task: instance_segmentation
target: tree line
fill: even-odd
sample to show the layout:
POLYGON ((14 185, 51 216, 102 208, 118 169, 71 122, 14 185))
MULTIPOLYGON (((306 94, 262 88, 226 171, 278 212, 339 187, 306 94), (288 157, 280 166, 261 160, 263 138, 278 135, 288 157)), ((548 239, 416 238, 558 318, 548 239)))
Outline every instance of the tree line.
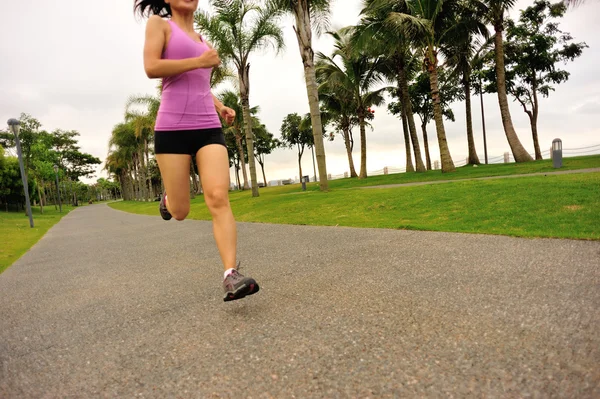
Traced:
MULTIPOLYGON (((297 148, 299 173, 302 177, 301 159, 307 146, 315 149, 321 190, 328 190, 324 138, 342 137, 348 156, 350 176, 367 178, 367 132, 374 115, 373 107, 387 105, 388 112, 398 116, 405 144, 407 172, 422 172, 432 168, 427 125, 433 121, 441 159, 442 173, 452 172, 456 168, 447 143, 445 121, 455 119, 450 104, 464 102, 466 118, 465 138, 469 156, 468 165, 481 163, 475 148, 471 100, 473 95, 496 93, 506 138, 516 162, 533 161, 513 126, 509 98, 513 99, 529 117, 536 159, 541 159, 537 127, 540 110, 540 97, 547 97, 557 84, 565 82, 570 75, 560 65, 579 57, 587 46, 560 30, 558 21, 567 11, 567 3, 536 0, 513 21, 508 15, 516 0, 363 0, 359 24, 328 32, 332 0, 211 0, 212 12, 198 11, 195 17, 196 25, 218 50, 224 65, 213 74, 214 87, 228 79, 234 82, 235 90, 218 95, 224 104, 236 110, 238 116, 232 127, 224 127, 228 138, 231 165, 235 167, 236 179, 241 187, 240 171, 244 179, 243 188, 251 186, 254 196, 259 196, 256 161, 261 165, 265 185, 264 156, 281 146, 297 148), (310 114, 302 116, 291 112, 282 122, 280 139, 275 139, 257 117, 258 107, 250 103, 250 60, 253 53, 271 48, 277 52, 284 49, 281 17, 291 14, 305 75, 310 114), (332 54, 315 53, 311 43, 314 32, 330 35, 335 42, 332 54), (354 129, 358 129, 360 141, 360 167, 356 168, 353 161, 354 129), (414 115, 420 119, 421 140, 414 115)), ((129 198, 149 198, 158 191, 151 171, 153 167, 148 148, 160 98, 140 96, 132 99, 127 106, 126 121, 117 128, 128 130, 121 141, 113 135, 107 167, 118 179, 129 198), (132 112, 132 104, 145 105, 144 112, 132 112)), ((191 164, 191 186, 199 193, 201 185, 191 164)), ((481 103, 482 116, 485 124, 484 108, 481 103)))
MULTIPOLYGON (((40 207, 42 213, 46 204, 56 204, 58 200, 58 192, 60 192, 63 203, 77 206, 79 202, 97 198, 98 190, 112 193, 116 196, 117 187, 107 182, 100 186, 85 184, 78 179, 90 176, 95 172, 95 165, 101 164, 101 160, 93 155, 83 152, 78 144, 79 131, 57 129, 51 132, 44 130, 40 121, 30 115, 23 113, 20 117, 20 130, 19 137, 21 144, 24 168, 27 175, 29 194, 35 205, 40 207), (56 164, 57 171, 53 170, 56 164), (56 182, 58 176, 58 188, 56 182)), ((0 131, 0 207, 6 211, 10 209, 21 210, 25 208, 25 197, 16 149, 15 135, 8 131, 0 131)))

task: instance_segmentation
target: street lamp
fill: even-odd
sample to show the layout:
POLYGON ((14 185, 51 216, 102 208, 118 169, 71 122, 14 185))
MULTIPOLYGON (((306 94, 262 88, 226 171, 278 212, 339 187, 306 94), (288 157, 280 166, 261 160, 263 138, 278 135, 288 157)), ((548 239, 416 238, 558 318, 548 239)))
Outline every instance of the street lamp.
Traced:
POLYGON ((12 118, 7 121, 11 132, 14 134, 15 138, 20 168, 26 201, 27 211, 29 218, 30 223, 30 227, 33 229, 34 225, 30 203, 29 194, 28 190, 27 177, 25 173, 19 136, 20 126, 20 122, 16 119, 12 118))
POLYGON ((58 196, 59 207, 61 214, 62 212, 62 207, 60 194, 60 190, 58 178, 58 166, 55 164, 53 167, 55 174, 56 180, 56 184, 58 196))

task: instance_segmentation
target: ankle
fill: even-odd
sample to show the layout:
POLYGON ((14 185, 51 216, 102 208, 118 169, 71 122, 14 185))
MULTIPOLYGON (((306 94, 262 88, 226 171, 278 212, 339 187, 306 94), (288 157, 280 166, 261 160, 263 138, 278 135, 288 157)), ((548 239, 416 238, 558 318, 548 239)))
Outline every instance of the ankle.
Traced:
POLYGON ((232 273, 237 269, 233 268, 230 268, 226 270, 225 269, 224 275, 224 279, 227 278, 228 275, 232 273))

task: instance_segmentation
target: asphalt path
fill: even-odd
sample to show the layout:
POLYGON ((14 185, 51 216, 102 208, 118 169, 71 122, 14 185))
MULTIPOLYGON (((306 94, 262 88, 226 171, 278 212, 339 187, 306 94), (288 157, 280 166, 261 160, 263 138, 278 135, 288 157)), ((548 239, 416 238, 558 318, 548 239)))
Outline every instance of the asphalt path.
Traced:
POLYGON ((134 397, 331 398, 360 397, 541 397, 600 398, 600 241, 530 239, 448 233, 240 223, 238 250, 244 273, 251 275, 262 285, 259 294, 229 304, 222 301, 222 270, 209 221, 164 222, 158 217, 127 214, 99 204, 78 209, 63 218, 33 248, 0 276, 0 398, 134 397))

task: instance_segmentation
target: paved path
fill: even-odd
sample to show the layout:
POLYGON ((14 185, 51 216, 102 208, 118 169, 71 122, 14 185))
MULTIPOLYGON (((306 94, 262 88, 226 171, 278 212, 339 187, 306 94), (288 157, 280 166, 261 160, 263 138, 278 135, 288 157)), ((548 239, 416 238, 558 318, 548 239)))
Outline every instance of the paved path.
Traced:
POLYGON ((475 178, 461 179, 447 180, 427 181, 408 183, 394 184, 370 186, 356 187, 362 189, 376 189, 400 187, 419 186, 426 185, 447 183, 478 180, 486 180, 510 178, 528 177, 535 176, 560 175, 568 174, 591 173, 600 172, 600 168, 590 168, 586 169, 582 169, 548 172, 544 172, 524 174, 493 176, 475 178))
POLYGON ((222 303, 221 272, 209 221, 163 222, 160 218, 122 213, 100 204, 74 210, 0 277, 0 398, 119 397, 341 398, 346 397, 539 397, 600 398, 600 242, 539 239, 407 231, 248 224, 239 224, 239 252, 247 271, 259 280, 263 288, 257 295, 234 303, 222 303))

